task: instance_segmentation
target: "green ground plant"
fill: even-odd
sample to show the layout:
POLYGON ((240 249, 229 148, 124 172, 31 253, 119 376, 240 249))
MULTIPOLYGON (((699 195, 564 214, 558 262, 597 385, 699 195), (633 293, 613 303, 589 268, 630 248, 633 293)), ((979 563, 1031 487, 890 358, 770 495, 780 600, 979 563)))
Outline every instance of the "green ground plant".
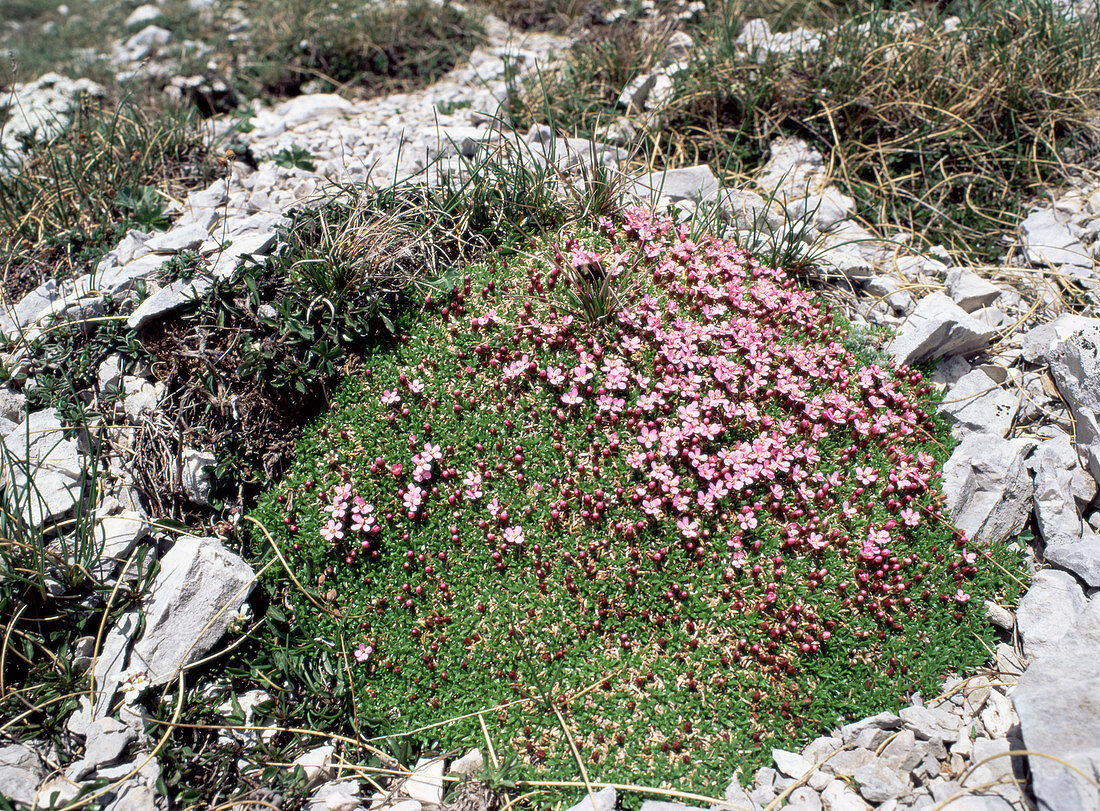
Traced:
POLYGON ((332 410, 303 438, 293 470, 263 501, 255 517, 273 532, 255 534, 256 553, 266 560, 279 548, 295 579, 276 576, 270 584, 322 656, 341 651, 362 732, 410 739, 437 751, 491 743, 502 758, 515 754, 514 778, 626 782, 719 796, 735 769, 763 765, 772 746, 792 748, 840 720, 898 706, 911 691, 934 692, 944 674, 980 666, 993 633, 973 604, 1014 597, 1014 551, 972 544, 943 517, 936 470, 949 451, 948 433, 925 409, 930 388, 919 371, 859 365, 842 345, 846 332, 830 311, 783 272, 766 267, 729 243, 687 237, 687 227, 632 209, 622 221, 602 220, 599 233, 570 229, 529 254, 470 266, 454 286, 425 300, 426 312, 393 339, 368 350, 361 370, 343 384, 332 410))
POLYGON ((322 4, 305 0, 248 0, 241 9, 252 22, 248 35, 227 47, 236 62, 236 82, 245 95, 294 96, 308 83, 319 83, 325 92, 343 91, 363 95, 406 91, 433 81, 455 66, 480 40, 483 32, 475 18, 449 3, 438 4, 419 0, 397 4, 364 4, 347 0, 322 4))

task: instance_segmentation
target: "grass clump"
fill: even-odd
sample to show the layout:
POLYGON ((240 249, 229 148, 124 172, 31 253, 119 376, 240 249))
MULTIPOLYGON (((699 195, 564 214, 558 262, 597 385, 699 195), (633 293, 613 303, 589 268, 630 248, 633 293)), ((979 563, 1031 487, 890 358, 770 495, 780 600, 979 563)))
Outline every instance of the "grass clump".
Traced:
MULTIPOLYGON (((1045 0, 992 3, 951 7, 958 18, 948 25, 948 10, 909 11, 901 17, 873 4, 834 10, 841 22, 829 27, 821 20, 822 45, 816 51, 770 55, 761 63, 739 52, 734 42, 748 15, 733 5, 689 29, 696 42, 689 67, 675 76, 676 93, 663 112, 662 126, 648 134, 650 152, 670 164, 708 162, 719 172, 749 173, 758 168, 773 136, 797 135, 832 157, 835 178, 858 202, 861 215, 873 222, 892 222, 920 236, 926 247, 940 243, 979 263, 999 261, 1002 242, 1039 189, 1068 177, 1063 155, 1074 154, 1077 163, 1094 163, 1100 151, 1095 119, 1100 99, 1100 50, 1090 30, 1045 0)), ((619 113, 614 102, 625 83, 647 68, 640 44, 645 32, 622 23, 619 36, 576 45, 570 63, 554 73, 516 88, 512 111, 523 124, 551 113, 558 124, 591 134, 619 113)))
POLYGON ((346 90, 366 96, 406 91, 431 83, 451 69, 480 42, 483 30, 471 16, 448 3, 438 4, 421 0, 392 4, 365 4, 348 0, 320 4, 307 0, 253 0, 242 9, 252 22, 248 37, 241 40, 239 46, 228 44, 237 54, 236 84, 248 95, 291 96, 299 94, 309 82, 326 92, 346 90))
POLYGON ((945 673, 982 664, 992 632, 973 606, 1011 590, 1009 550, 976 546, 946 523, 936 483, 947 433, 921 406, 931 388, 915 370, 862 366, 839 343, 845 331, 808 292, 725 241, 691 240, 668 220, 632 209, 579 240, 550 240, 536 255, 472 266, 450 291, 424 301, 428 312, 392 343, 369 351, 362 370, 339 390, 334 408, 303 440, 295 467, 257 510, 304 590, 285 582, 284 602, 320 652, 341 651, 363 731, 410 737, 439 750, 491 741, 502 758, 516 757, 514 776, 637 783, 719 795, 735 769, 762 765, 771 746, 792 747, 839 720, 895 706, 912 690, 933 691, 945 673))
POLYGON ((167 226, 167 200, 210 181, 221 168, 192 111, 169 108, 145 108, 126 103, 115 107, 86 99, 75 110, 69 127, 47 138, 31 138, 20 155, 0 155, 9 172, 0 174, 0 270, 3 274, 4 301, 11 303, 47 278, 65 279, 87 272, 129 227, 160 229, 167 226))

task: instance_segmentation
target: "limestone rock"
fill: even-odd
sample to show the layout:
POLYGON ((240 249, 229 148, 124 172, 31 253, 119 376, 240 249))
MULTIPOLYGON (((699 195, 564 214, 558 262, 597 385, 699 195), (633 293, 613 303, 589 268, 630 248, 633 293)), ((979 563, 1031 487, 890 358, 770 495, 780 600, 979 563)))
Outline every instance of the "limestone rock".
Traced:
POLYGON ((1068 403, 1075 422, 1077 442, 1088 459, 1088 467, 1094 478, 1100 483, 1100 319, 1091 319, 1057 345, 1050 357, 1050 370, 1059 391, 1068 403))
POLYGON ((644 199, 655 197, 666 197, 675 202, 686 200, 696 202, 715 198, 719 191, 719 181, 708 165, 703 164, 695 166, 650 173, 637 179, 629 189, 631 195, 644 199))
POLYGON ((1033 503, 1033 484, 1023 461, 1036 443, 1028 439, 1007 440, 991 434, 971 433, 962 440, 943 467, 943 485, 948 517, 974 541, 995 543, 1017 535, 1026 525, 1033 503))
POLYGON ((1092 260, 1088 251, 1053 208, 1044 208, 1031 212, 1021 225, 1021 234, 1026 247, 1026 256, 1032 264, 1054 266, 1073 265, 1086 268, 1091 266, 1092 260))
POLYGON ((16 743, 0 747, 0 786, 4 795, 14 802, 30 805, 34 802, 36 790, 46 773, 40 758, 33 750, 22 744, 16 743))
POLYGON ((1011 427, 1019 406, 1019 399, 1003 389, 983 369, 975 369, 958 380, 946 394, 938 408, 941 414, 946 414, 953 423, 952 433, 957 439, 970 432, 984 432, 1004 437, 1011 427))
POLYGON ((922 298, 886 349, 898 365, 913 364, 953 354, 969 354, 985 348, 996 333, 995 329, 975 319, 943 294, 935 293, 922 298))
POLYGON ((38 527, 60 518, 72 510, 81 493, 80 479, 84 462, 75 442, 65 437, 60 415, 55 410, 49 409, 31 413, 3 439, 7 461, 0 469, 0 483, 21 495, 14 502, 21 509, 23 518, 31 527, 38 527))
POLYGON ((254 585, 255 578, 251 567, 237 555, 225 549, 216 539, 186 536, 179 538, 161 560, 161 567, 145 602, 145 631, 133 647, 130 665, 146 669, 153 684, 162 684, 174 678, 181 668, 205 655, 224 633, 238 608, 248 596, 254 585))
POLYGON ((586 796, 579 802, 570 808, 569 811, 613 811, 616 805, 617 797, 617 792, 613 786, 607 786, 590 796, 586 796))
MULTIPOLYGON (((1090 776, 1100 773, 1100 704, 1097 700, 1097 686, 1100 682, 1100 600, 1092 600, 1079 618, 1073 633, 1066 636, 1059 646, 1032 662, 1021 677, 1012 697, 1019 718, 1025 747, 1067 762, 1090 776)), ((1080 811, 1100 811, 1100 789, 1082 779, 1080 775, 1049 757, 1033 757, 1029 759, 1032 776, 1032 786, 1040 811, 1060 811, 1065 808, 1080 811)))
POLYGON ((990 306, 1000 297, 1002 291, 994 285, 966 268, 956 267, 949 270, 946 279, 946 291, 948 296, 966 312, 973 312, 979 309, 990 306))

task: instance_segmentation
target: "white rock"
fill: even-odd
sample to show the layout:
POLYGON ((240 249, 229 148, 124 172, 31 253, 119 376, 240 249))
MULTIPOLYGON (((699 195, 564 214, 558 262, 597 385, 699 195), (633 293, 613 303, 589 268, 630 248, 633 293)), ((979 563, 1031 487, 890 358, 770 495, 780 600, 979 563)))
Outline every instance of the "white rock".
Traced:
POLYGON ((1100 704, 1097 700, 1097 686, 1100 682, 1100 601, 1093 599, 1079 618, 1073 633, 1066 636, 1061 646, 1031 663, 1020 679, 1012 697, 1019 719, 1025 748, 1048 756, 1028 757, 1032 777, 1031 786, 1042 810, 1073 809, 1077 811, 1097 811, 1100 807, 1100 790, 1062 763, 1067 763, 1088 775, 1096 775, 1100 742, 1100 704))
POLYGON ((116 515, 104 517, 98 521, 93 530, 93 536, 99 559, 96 569, 102 576, 108 577, 115 572, 120 565, 125 562, 139 541, 148 534, 148 525, 144 515, 131 511, 125 511, 116 515))
POLYGON ((716 198, 719 190, 719 181, 708 166, 704 164, 695 166, 652 173, 638 178, 629 189, 629 193, 636 197, 647 199, 655 195, 666 197, 673 201, 690 200, 695 202, 716 198))
POLYGON ((946 279, 946 291, 948 296, 965 311, 970 312, 992 305, 1001 295, 1001 290, 969 269, 955 266, 948 271, 946 279))
POLYGON ((121 356, 117 353, 111 353, 100 365, 97 371, 97 379, 100 391, 105 392, 110 388, 114 388, 121 384, 124 373, 122 366, 123 362, 121 356))
POLYGON ((307 807, 309 811, 356 811, 362 807, 359 784, 353 780, 342 781, 326 783, 319 787, 310 798, 307 807))
POLYGON ((0 317, 0 333, 11 336, 41 320, 44 315, 53 311, 52 305, 63 295, 55 280, 49 279, 23 296, 13 309, 5 302, 0 317))
POLYGON ((219 279, 228 279, 239 268, 246 257, 266 255, 276 243, 276 235, 274 229, 270 227, 265 230, 258 232, 246 234, 239 234, 233 237, 230 244, 214 257, 214 262, 210 272, 213 277, 219 279))
POLYGON ((898 365, 913 364, 953 354, 970 354, 986 347, 996 333, 995 329, 976 320, 943 294, 936 293, 923 297, 886 349, 898 365))
POLYGON ((333 746, 319 746, 295 757, 292 765, 302 767, 306 773, 306 779, 311 781, 319 777, 325 777, 332 773, 332 756, 337 749, 333 746))
POLYGON ((897 314, 903 314, 909 311, 913 305, 913 299, 907 290, 902 289, 896 279, 888 276, 872 276, 862 282, 862 288, 866 294, 884 302, 897 314))
POLYGON ((1036 659, 1057 649, 1062 639, 1071 632, 1079 616, 1089 603, 1074 576, 1061 571, 1045 569, 1036 573, 1028 590, 1021 599, 1016 616, 1017 627, 1023 640, 1024 653, 1031 659, 1036 659))
POLYGON ((41 760, 35 752, 23 744, 16 743, 0 747, 0 784, 4 795, 13 802, 29 805, 33 804, 36 790, 46 773, 41 760))
POLYGON ((138 25, 149 22, 160 17, 161 13, 160 9, 154 5, 146 4, 135 8, 125 20, 124 26, 128 27, 138 25))
POLYGON ((1076 332, 1089 325, 1093 319, 1074 314, 1062 314, 1052 321, 1035 327, 1020 336, 1022 357, 1030 363, 1048 362, 1060 344, 1076 332))
POLYGON ((1028 439, 1007 440, 990 434, 970 433, 962 440, 943 467, 943 489, 949 519, 976 542, 996 543, 1019 534, 1026 525, 1033 503, 1033 484, 1023 461, 1036 443, 1028 439))
POLYGON ((213 280, 207 276, 198 276, 189 280, 180 279, 158 290, 143 301, 128 317, 127 324, 130 329, 139 330, 147 324, 201 297, 213 286, 213 280))
POLYGON ((58 776, 48 780, 39 787, 35 796, 33 804, 34 809, 52 809, 64 807, 79 793, 81 786, 62 776, 58 776))
POLYGON ((51 409, 31 413, 3 438, 8 460, 0 469, 0 483, 21 494, 17 502, 23 518, 31 527, 39 527, 70 512, 81 495, 80 479, 84 462, 74 442, 64 438, 61 420, 57 412, 51 409))
POLYGON ((825 811, 870 811, 871 806, 866 802, 842 780, 834 779, 826 787, 823 791, 821 797, 825 811))
POLYGON ((206 228, 199 224, 192 224, 181 227, 174 227, 170 230, 152 237, 146 242, 146 246, 152 251, 160 253, 175 253, 185 250, 193 250, 197 248, 208 238, 209 234, 206 228))
POLYGON ((183 467, 181 471, 181 486, 186 497, 193 503, 203 505, 209 504, 209 500, 213 487, 213 476, 210 469, 216 465, 216 457, 212 454, 192 448, 184 448, 182 456, 183 460, 183 467))
POLYGON ((134 644, 130 664, 147 670, 154 684, 162 684, 173 679, 182 667, 203 657, 225 632, 239 607, 247 598, 255 584, 255 576, 250 566, 236 554, 225 549, 216 539, 185 536, 178 539, 161 560, 161 568, 144 603, 145 629, 141 638, 134 644))
POLYGON ((26 396, 19 392, 14 391, 8 388, 0 388, 0 417, 18 424, 26 417, 26 396))
POLYGON ((469 776, 480 773, 484 768, 484 759, 479 749, 474 748, 461 757, 454 760, 450 766, 449 773, 455 773, 469 776))
POLYGON ((352 102, 333 94, 308 94, 299 96, 283 103, 275 108, 274 113, 288 129, 296 128, 306 122, 317 119, 329 119, 353 114, 357 109, 352 102))
POLYGON ((148 381, 139 377, 127 375, 123 379, 123 388, 125 395, 123 402, 123 408, 128 420, 132 424, 137 424, 145 413, 155 412, 158 402, 156 386, 148 381))
POLYGON ((612 786, 608 786, 596 792, 591 796, 585 796, 581 801, 570 808, 569 811, 613 811, 616 805, 617 795, 615 788, 612 786))
POLYGON ((1048 546, 1054 546, 1081 538, 1083 526, 1073 493, 1073 471, 1079 467, 1079 459, 1069 436, 1060 432, 1055 437, 1041 443, 1028 460, 1028 466, 1032 469, 1035 479, 1035 513, 1040 534, 1048 546))
POLYGON ((983 369, 975 369, 958 380, 947 393, 938 407, 940 413, 945 415, 953 422, 952 433, 957 439, 970 432, 984 432, 1004 437, 1011 427, 1019 406, 1019 398, 1002 389, 983 369))
POLYGON ((405 795, 422 803, 437 805, 442 802, 443 787, 444 763, 443 758, 422 758, 417 761, 409 778, 404 782, 402 790, 405 795))
MULTIPOLYGON (((105 637, 102 647, 95 661, 93 676, 95 688, 95 700, 87 719, 88 724, 96 718, 103 717, 108 713, 119 685, 121 675, 125 669, 131 640, 139 625, 139 620, 136 612, 129 612, 120 617, 105 637)), ((86 730, 86 725, 80 725, 86 730)))
POLYGON ((772 140, 769 146, 769 159, 755 181, 758 186, 768 192, 775 192, 778 200, 783 203, 785 198, 793 199, 803 197, 823 184, 822 170, 824 161, 821 153, 810 147, 803 139, 779 137, 772 140))
POLYGON ((903 780, 897 773, 881 762, 873 762, 862 767, 855 772, 854 778, 859 786, 859 791, 863 798, 869 802, 879 804, 896 798, 908 793, 910 786, 908 779, 903 780))
POLYGON ((772 756, 779 771, 786 776, 796 779, 801 779, 806 773, 812 773, 806 782, 814 789, 820 791, 829 783, 830 777, 819 769, 812 763, 800 754, 780 749, 772 749, 772 756))
POLYGON ((1042 208, 1030 213, 1021 225, 1021 234, 1026 247, 1026 254, 1029 261, 1037 265, 1048 265, 1052 267, 1071 265, 1087 268, 1091 266, 1092 259, 1088 251, 1080 241, 1072 232, 1068 224, 1052 208, 1042 208))
POLYGON ((1074 418, 1077 442, 1088 459, 1088 467, 1094 478, 1100 483, 1100 318, 1090 320, 1057 345, 1050 357, 1051 374, 1060 392, 1068 404, 1074 418))

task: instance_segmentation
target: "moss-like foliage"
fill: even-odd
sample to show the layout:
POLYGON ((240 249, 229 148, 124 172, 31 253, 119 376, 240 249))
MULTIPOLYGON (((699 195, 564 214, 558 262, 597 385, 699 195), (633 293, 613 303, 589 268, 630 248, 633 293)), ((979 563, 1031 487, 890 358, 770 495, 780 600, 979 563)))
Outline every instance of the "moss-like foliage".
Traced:
POLYGON ((945 433, 920 405, 930 390, 917 371, 864 367, 841 345, 845 331, 828 310, 786 276, 721 241, 693 242, 670 222, 638 210, 578 240, 547 246, 543 256, 474 268, 393 345, 373 351, 362 373, 343 387, 334 410, 304 439, 297 467, 257 512, 311 597, 286 582, 286 599, 318 644, 345 659, 333 677, 352 681, 363 726, 380 734, 411 731, 434 747, 484 745, 482 720, 498 754, 518 756, 515 776, 579 780, 578 755, 591 779, 671 787, 719 796, 737 766, 748 771, 769 759, 771 746, 793 747, 843 718, 891 707, 912 690, 934 691, 944 673, 981 664, 991 632, 974 606, 1008 588, 1009 551, 974 546, 945 522, 937 487, 945 433))

